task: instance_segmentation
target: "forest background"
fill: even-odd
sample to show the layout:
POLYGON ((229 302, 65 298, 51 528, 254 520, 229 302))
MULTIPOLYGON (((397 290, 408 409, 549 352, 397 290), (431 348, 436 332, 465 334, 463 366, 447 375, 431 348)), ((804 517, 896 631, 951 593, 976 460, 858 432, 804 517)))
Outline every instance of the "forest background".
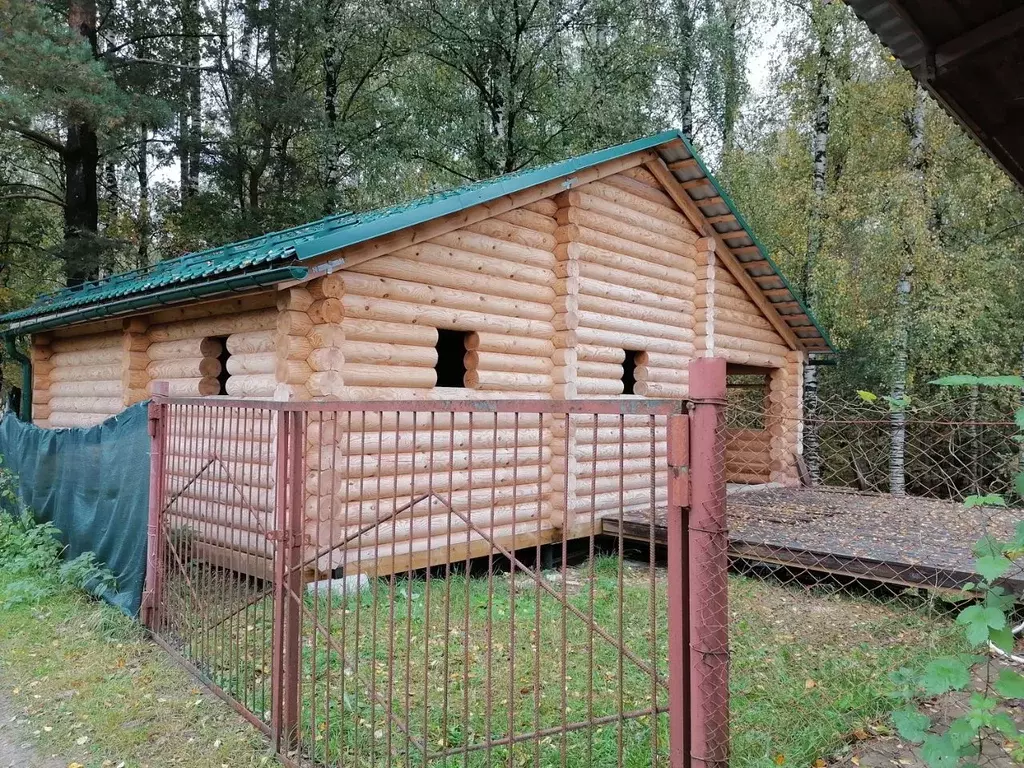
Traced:
POLYGON ((910 77, 843 3, 830 0, 0 0, 0 311, 21 307, 43 292, 348 210, 367 209, 678 127, 690 136, 783 270, 832 335, 841 360, 821 378, 823 394, 845 394, 857 389, 931 397, 928 381, 949 373, 1019 372, 1024 356, 1024 197, 1009 179, 910 77))

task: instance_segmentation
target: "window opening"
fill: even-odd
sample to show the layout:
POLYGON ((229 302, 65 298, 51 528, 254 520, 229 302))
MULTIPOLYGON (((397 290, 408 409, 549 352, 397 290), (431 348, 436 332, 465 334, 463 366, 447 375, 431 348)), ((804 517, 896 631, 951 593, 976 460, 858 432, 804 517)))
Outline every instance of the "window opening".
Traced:
POLYGON ((436 345, 437 359, 435 370, 437 376, 436 387, 443 387, 464 388, 466 371, 465 361, 467 332, 445 329, 438 329, 438 340, 436 345))

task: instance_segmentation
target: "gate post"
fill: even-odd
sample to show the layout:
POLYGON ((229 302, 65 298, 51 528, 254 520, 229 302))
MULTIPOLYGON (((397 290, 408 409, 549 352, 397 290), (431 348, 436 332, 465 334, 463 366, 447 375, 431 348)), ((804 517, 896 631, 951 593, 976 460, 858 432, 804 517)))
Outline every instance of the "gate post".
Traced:
POLYGON ((300 602, 303 598, 302 569, 302 525, 303 437, 301 425, 302 412, 283 409, 277 412, 277 432, 275 446, 275 528, 271 535, 275 541, 274 566, 274 610, 271 695, 271 726, 277 752, 287 753, 296 746, 299 734, 302 609, 300 602))
POLYGON ((668 495, 667 503, 668 607, 669 696, 669 768, 688 768, 690 757, 689 691, 690 681, 689 657, 690 635, 688 571, 689 549, 687 534, 686 517, 689 500, 689 417, 686 413, 669 416, 667 430, 668 495))
POLYGON ((728 647, 728 536, 726 514, 725 422, 726 360, 713 358, 699 358, 691 362, 689 368, 689 392, 691 404, 690 433, 690 474, 691 486, 688 534, 689 545, 690 687, 690 740, 692 765, 696 768, 727 768, 729 744, 728 647))
MULTIPOLYGON (((145 585, 141 604, 143 624, 151 631, 157 630, 159 619, 159 607, 163 598, 161 578, 162 551, 162 537, 160 533, 162 507, 164 496, 164 451, 167 405, 154 398, 148 405, 148 430, 150 438, 150 467, 145 585)), ((168 393, 168 382, 154 382, 152 388, 155 398, 168 393)))

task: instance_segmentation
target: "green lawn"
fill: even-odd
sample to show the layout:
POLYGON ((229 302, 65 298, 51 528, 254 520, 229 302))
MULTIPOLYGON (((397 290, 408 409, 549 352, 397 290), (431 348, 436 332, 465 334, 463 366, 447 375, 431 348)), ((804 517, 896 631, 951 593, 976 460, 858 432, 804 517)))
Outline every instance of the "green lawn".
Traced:
MULTIPOLYGON (((571 607, 544 591, 539 594, 527 576, 480 578, 381 579, 357 597, 305 598, 302 741, 316 757, 331 764, 390 765, 613 765, 642 766, 666 762, 667 716, 643 716, 515 743, 482 748, 485 734, 498 738, 666 704, 666 691, 640 666, 653 664, 666 676, 665 573, 657 568, 653 605, 647 566, 627 565, 620 574, 616 558, 600 557, 592 567, 571 568, 564 585, 556 571, 544 582, 571 607), (613 640, 594 632, 579 615, 592 616, 613 640), (614 644, 624 645, 637 661, 622 658, 614 644), (430 752, 453 754, 424 761, 422 745, 430 752), (319 615, 320 633, 313 630, 312 614, 319 615)), ((959 648, 960 634, 947 618, 901 603, 843 597, 731 577, 733 766, 809 765, 838 751, 855 730, 882 718, 890 709, 888 673, 902 666, 920 666, 935 655, 959 648)), ((267 642, 271 609, 267 600, 258 601, 221 628, 213 644, 184 650, 212 661, 206 667, 212 678, 260 711, 267 708, 267 642)), ((222 604, 207 615, 229 615, 228 605, 243 605, 251 590, 199 569, 192 576, 193 587, 204 604, 222 604)))
MULTIPOLYGON (((191 768, 251 768, 280 765, 270 753, 265 739, 231 709, 212 696, 146 638, 140 629, 119 613, 68 588, 61 588, 37 605, 23 604, 0 608, 0 693, 18 719, 19 730, 46 758, 55 753, 68 763, 92 768, 180 766, 191 768)), ((15 580, 19 593, 30 578, 7 576, 0 569, 0 601, 15 580)))

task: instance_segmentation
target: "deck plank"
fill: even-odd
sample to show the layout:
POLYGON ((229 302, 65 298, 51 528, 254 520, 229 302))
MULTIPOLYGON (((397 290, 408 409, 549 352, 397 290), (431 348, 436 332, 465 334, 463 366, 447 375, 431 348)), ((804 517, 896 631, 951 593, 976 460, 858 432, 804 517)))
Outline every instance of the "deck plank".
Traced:
MULTIPOLYGON (((762 488, 731 491, 727 502, 731 558, 906 586, 952 590, 978 578, 973 569, 972 545, 986 533, 1002 539, 1011 538, 1015 528, 1024 518, 1024 510, 997 508, 966 509, 956 502, 923 498, 857 493, 823 489, 762 488)), ((645 542, 651 539, 650 515, 643 512, 626 512, 622 517, 612 516, 603 519, 603 532, 645 542)), ((665 509, 655 511, 654 539, 657 544, 667 544, 665 509)), ((1006 587, 1016 590, 1024 589, 1024 568, 1017 568, 1006 580, 1006 587)))

